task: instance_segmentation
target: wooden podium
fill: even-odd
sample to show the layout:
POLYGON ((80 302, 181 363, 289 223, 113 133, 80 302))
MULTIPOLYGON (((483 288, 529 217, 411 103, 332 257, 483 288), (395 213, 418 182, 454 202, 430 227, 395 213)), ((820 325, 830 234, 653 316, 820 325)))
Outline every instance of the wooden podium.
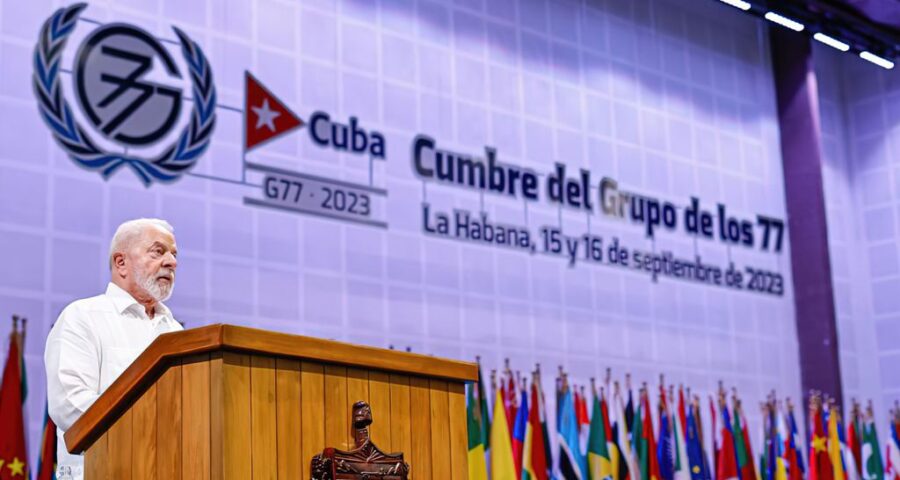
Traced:
POLYGON ((410 468, 410 479, 467 479, 467 445, 464 383, 477 380, 476 364, 228 325, 214 325, 159 336, 64 435, 67 447, 72 453, 85 453, 85 480, 310 479, 310 460, 327 447, 350 450, 354 445, 351 433, 351 407, 360 400, 369 402, 374 422, 370 428, 371 441, 386 452, 402 452, 410 468))

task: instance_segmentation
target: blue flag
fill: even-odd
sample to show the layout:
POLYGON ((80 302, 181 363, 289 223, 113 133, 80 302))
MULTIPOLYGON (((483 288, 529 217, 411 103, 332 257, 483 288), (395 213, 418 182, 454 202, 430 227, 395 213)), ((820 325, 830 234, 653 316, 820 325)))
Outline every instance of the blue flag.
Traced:
POLYGON ((690 467, 691 480, 711 480, 711 475, 705 457, 698 433, 697 424, 694 414, 693 409, 689 409, 687 414, 686 445, 690 467))
POLYGON ((778 431, 774 407, 768 410, 767 418, 763 420, 768 422, 768 435, 766 435, 766 446, 768 453, 766 458, 767 462, 766 469, 767 469, 766 478, 773 479, 777 478, 777 458, 783 458, 783 448, 779 448, 778 431))
POLYGON ((805 467, 803 459, 803 452, 805 448, 808 452, 808 445, 801 444, 797 426, 794 416, 793 409, 790 409, 788 413, 788 420, 790 431, 790 440, 791 446, 796 452, 796 462, 801 473, 801 477, 805 476, 805 467))
POLYGON ((570 391, 566 391, 562 398, 561 405, 559 409, 558 435, 559 447, 559 470, 564 480, 587 480, 587 465, 586 458, 581 454, 578 429, 573 397, 570 391))
POLYGON ((659 428, 659 434, 657 448, 657 456, 659 464, 659 469, 662 480, 673 480, 675 464, 674 461, 674 441, 669 424, 670 422, 667 409, 662 409, 660 413, 659 428))
POLYGON ((513 428, 512 442, 513 456, 518 476, 522 474, 523 455, 525 454, 526 432, 529 414, 528 397, 524 388, 521 392, 521 398, 515 421, 513 428))

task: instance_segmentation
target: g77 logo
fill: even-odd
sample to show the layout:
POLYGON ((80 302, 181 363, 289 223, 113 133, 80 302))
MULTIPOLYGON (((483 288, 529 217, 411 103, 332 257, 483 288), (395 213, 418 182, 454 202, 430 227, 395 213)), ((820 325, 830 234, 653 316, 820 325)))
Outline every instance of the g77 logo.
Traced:
POLYGON ((181 76, 171 56, 157 41, 144 31, 128 26, 115 24, 99 28, 83 43, 77 55, 75 71, 78 99, 82 109, 91 121, 103 134, 124 144, 138 146, 151 144, 170 131, 181 110, 181 89, 146 81, 142 77, 150 71, 155 58, 160 60, 168 75, 177 78, 181 76))
POLYGON ((177 85, 181 76, 173 59, 157 40, 139 28, 123 24, 112 24, 101 27, 90 34, 78 50, 74 72, 74 80, 79 106, 99 134, 122 148, 122 152, 111 152, 99 147, 76 120, 62 90, 60 77, 62 52, 86 4, 81 3, 57 10, 43 25, 34 56, 33 84, 42 117, 56 140, 77 164, 89 170, 99 171, 106 179, 123 165, 130 166, 147 187, 154 181, 171 182, 191 168, 208 147, 215 124, 216 91, 207 59, 197 44, 178 28, 172 27, 180 42, 181 52, 188 67, 192 85, 193 103, 190 119, 172 144, 164 146, 161 153, 150 158, 128 154, 129 148, 153 146, 170 132, 178 121, 182 105, 182 91, 177 85), (155 59, 162 65, 168 78, 150 80, 146 79, 155 59))

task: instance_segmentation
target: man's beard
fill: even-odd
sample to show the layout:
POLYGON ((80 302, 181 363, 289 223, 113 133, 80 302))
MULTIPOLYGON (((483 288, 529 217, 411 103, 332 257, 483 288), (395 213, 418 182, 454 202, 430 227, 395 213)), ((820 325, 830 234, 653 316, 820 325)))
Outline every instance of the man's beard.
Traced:
POLYGON ((158 302, 162 302, 169 299, 174 289, 174 281, 175 275, 173 270, 169 269, 161 269, 153 275, 146 275, 141 271, 136 268, 133 273, 134 273, 136 283, 149 295, 158 302), (171 281, 163 287, 158 280, 163 277, 168 277, 171 281))

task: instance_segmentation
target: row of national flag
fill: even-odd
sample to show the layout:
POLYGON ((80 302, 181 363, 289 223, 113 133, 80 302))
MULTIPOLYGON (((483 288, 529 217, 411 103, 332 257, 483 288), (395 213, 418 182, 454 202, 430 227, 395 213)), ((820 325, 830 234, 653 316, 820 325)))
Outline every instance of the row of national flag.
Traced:
MULTIPOLYGON (((900 480, 900 436, 900 408, 895 407, 890 413, 891 418, 883 458, 876 428, 871 401, 864 412, 858 402, 854 401, 845 425, 841 411, 833 399, 823 398, 818 392, 812 392, 810 403, 810 430, 808 479, 813 480, 900 480)), ((803 471, 792 472, 790 465, 780 466, 778 459, 770 460, 770 456, 777 454, 781 437, 779 420, 770 414, 764 428, 764 442, 773 445, 760 460, 760 465, 766 467, 763 476, 764 480, 798 479, 803 478, 803 471), (782 474, 783 469, 787 471, 787 475, 782 474)), ((767 413, 773 409, 771 400, 767 407, 767 413)))
POLYGON ((19 317, 13 315, 13 328, 9 337, 7 354, 0 382, 0 480, 24 480, 31 479, 34 471, 36 480, 55 480, 56 440, 56 428, 45 411, 44 416, 44 427, 37 472, 32 469, 27 457, 24 405, 28 391, 24 360, 25 319, 19 324, 19 317))
POLYGON ((710 397, 706 414, 698 396, 681 387, 665 386, 662 376, 657 390, 642 384, 635 392, 627 375, 623 386, 607 377, 599 388, 592 379, 589 387, 573 385, 561 370, 556 380, 555 432, 551 438, 539 366, 529 380, 513 374, 508 365, 502 374, 490 373, 490 396, 482 374, 478 383, 467 386, 469 480, 479 480, 900 480, 900 407, 891 411, 891 423, 885 450, 880 449, 871 403, 864 412, 855 401, 846 425, 834 401, 824 399, 814 392, 810 399, 808 439, 802 439, 791 400, 779 401, 773 394, 760 406, 761 424, 757 456, 754 451, 744 407, 735 390, 729 396, 720 383, 716 398, 710 397), (704 440, 704 432, 712 432, 711 438, 704 440))

